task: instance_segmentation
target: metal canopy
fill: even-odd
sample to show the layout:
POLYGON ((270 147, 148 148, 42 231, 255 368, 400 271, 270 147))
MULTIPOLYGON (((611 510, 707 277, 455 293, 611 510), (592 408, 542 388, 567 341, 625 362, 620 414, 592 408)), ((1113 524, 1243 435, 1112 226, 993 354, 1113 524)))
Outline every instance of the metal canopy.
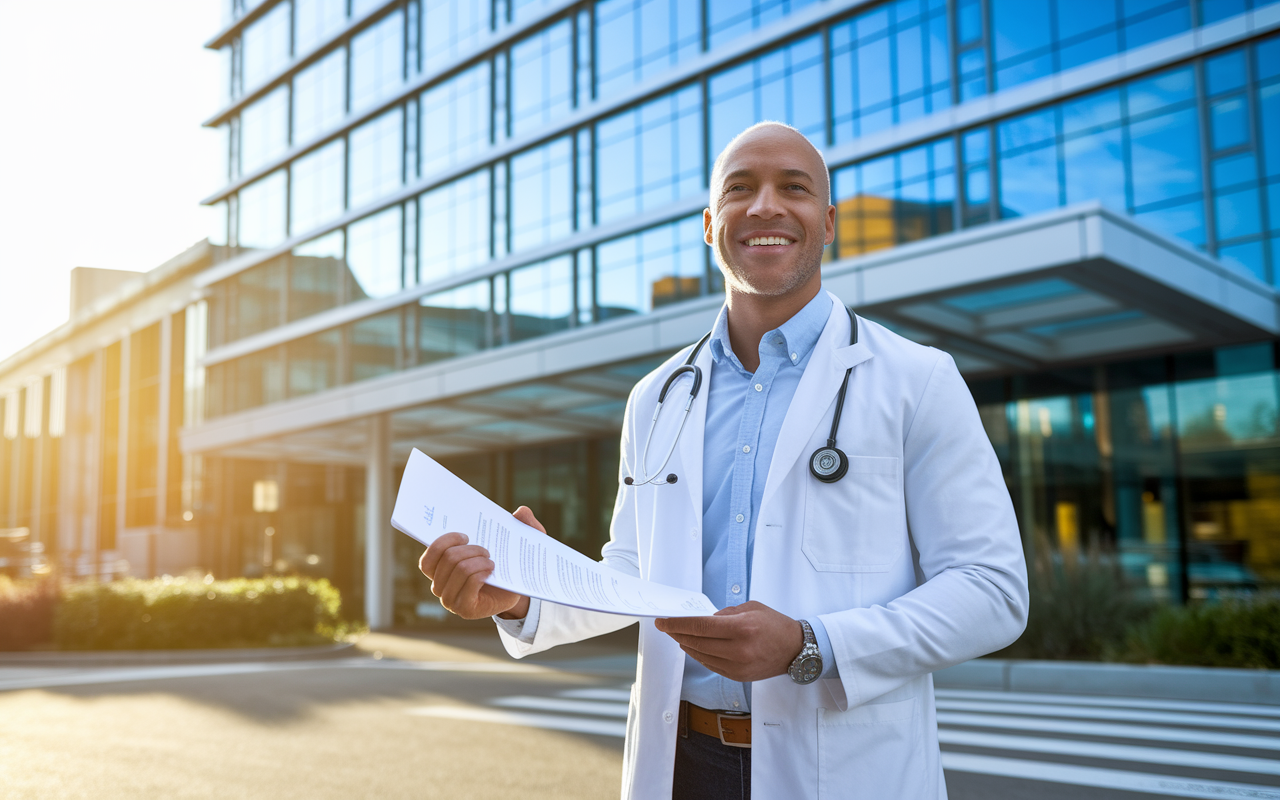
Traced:
MULTIPOLYGON (((971 376, 1025 371, 1272 338, 1280 333, 1280 303, 1274 290, 1180 243, 1145 229, 1128 217, 1093 204, 959 232, 824 266, 824 284, 861 313, 913 339, 951 352, 961 370, 971 376)), ((212 421, 183 433, 183 450, 231 457, 365 464, 370 414, 389 413, 393 456, 400 462, 414 446, 440 457, 619 433, 627 396, 635 382, 676 349, 695 340, 710 324, 721 301, 710 297, 392 375, 212 421)))

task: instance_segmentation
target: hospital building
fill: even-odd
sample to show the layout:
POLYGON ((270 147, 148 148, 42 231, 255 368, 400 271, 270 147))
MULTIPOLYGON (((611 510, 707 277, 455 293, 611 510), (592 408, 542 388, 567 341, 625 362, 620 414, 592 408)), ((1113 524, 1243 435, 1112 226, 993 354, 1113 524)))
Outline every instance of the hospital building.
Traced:
POLYGON ((392 499, 410 448, 420 448, 505 506, 530 505, 557 537, 593 555, 605 540, 618 482, 618 440, 625 401, 636 380, 710 328, 724 291, 700 228, 712 158, 734 134, 760 119, 791 123, 820 147, 831 169, 838 234, 823 263, 824 284, 865 317, 953 356, 969 384, 1000 459, 1029 552, 1065 558, 1097 545, 1113 550, 1131 584, 1169 603, 1276 588, 1280 576, 1280 3, 1251 0, 224 0, 223 25, 205 44, 220 55, 223 81, 205 124, 222 136, 222 184, 203 201, 219 214, 210 238, 141 275, 80 268, 73 276, 71 320, 0 364, 0 573, 55 572, 70 577, 212 573, 218 577, 294 573, 330 578, 377 628, 442 614, 415 564, 422 547, 388 527, 392 499))

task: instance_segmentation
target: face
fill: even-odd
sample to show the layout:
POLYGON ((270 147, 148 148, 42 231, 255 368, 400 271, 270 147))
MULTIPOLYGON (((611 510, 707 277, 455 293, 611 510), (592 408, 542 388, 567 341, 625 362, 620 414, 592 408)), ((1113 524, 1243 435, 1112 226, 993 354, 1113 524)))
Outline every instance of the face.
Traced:
POLYGON ((807 289, 818 277, 824 245, 832 243, 835 233, 835 208, 828 203, 825 166, 804 137, 786 128, 764 127, 741 140, 724 156, 719 174, 713 176, 712 207, 703 212, 706 242, 712 246, 729 289, 740 293, 779 297, 807 289))

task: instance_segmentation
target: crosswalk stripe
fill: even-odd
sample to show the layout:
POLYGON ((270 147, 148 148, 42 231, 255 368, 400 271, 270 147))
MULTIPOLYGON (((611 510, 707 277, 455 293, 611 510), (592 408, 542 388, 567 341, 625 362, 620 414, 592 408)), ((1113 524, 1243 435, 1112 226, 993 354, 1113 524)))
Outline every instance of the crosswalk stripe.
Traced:
POLYGON ((512 708, 520 708, 541 711, 551 711, 599 716, 627 718, 629 704, 612 702, 531 696, 510 696, 495 699, 490 702, 494 705, 512 708))
POLYGON ((1260 785, 1165 776, 1156 774, 963 753, 942 752, 942 762, 945 770, 1144 793, 1173 797, 1218 800, 1222 798, 1251 798, 1255 800, 1280 800, 1280 788, 1260 785))
POLYGON ((514 711, 469 707, 445 706, 429 706, 411 709, 407 712, 419 716, 494 723, 617 737, 625 737, 625 722, 514 711))
POLYGON ((988 748, 1018 752, 1028 752, 1123 761, 1128 761, 1280 776, 1280 761, 1276 760, 1179 749, 1171 749, 1074 740, 1068 740, 944 729, 939 729, 940 744, 988 748))
POLYGON ((959 725, 973 727, 1063 733, 1114 738, 1173 742, 1268 750, 1280 750, 1280 737, 1269 737, 1208 731, 1195 731, 1112 723, 1087 722, 1059 719, 1046 720, 1007 715, 941 711, 936 715, 940 725, 959 725))
POLYGON ((955 711, 997 712, 1044 717, 1065 717, 1089 719, 1155 723, 1170 725, 1280 732, 1280 721, 1276 721, 1216 714, 1192 714, 1177 712, 1134 710, 1041 704, 1021 704, 939 699, 936 704, 938 710, 955 711))
POLYGON ((1280 706, 1276 706, 1135 698, 1070 695, 973 690, 937 689, 935 693, 938 699, 983 700, 1000 703, 1047 703, 1052 705, 1113 707, 1206 713, 1222 713, 1233 715, 1266 717, 1280 719, 1280 706))

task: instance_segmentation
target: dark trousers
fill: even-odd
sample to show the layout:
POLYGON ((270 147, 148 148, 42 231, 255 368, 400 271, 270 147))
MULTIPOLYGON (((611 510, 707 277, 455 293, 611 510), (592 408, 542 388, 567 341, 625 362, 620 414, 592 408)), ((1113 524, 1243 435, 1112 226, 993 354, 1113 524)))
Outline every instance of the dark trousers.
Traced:
POLYGON ((686 739, 677 737, 672 800, 750 800, 751 749, 723 745, 717 738, 690 731, 686 739))

